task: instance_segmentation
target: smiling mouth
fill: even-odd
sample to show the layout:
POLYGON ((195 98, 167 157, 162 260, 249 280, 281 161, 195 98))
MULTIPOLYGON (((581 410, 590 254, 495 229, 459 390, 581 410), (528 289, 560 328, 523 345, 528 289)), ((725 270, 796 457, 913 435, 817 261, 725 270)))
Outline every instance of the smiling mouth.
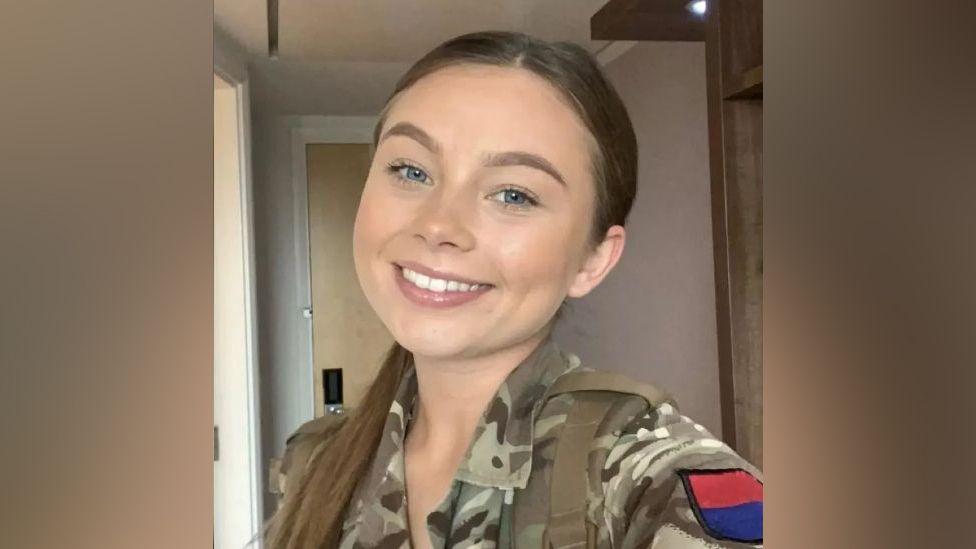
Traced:
POLYGON ((396 285, 402 296, 415 305, 426 309, 441 310, 452 309, 478 300, 495 289, 493 285, 467 280, 454 280, 446 278, 432 278, 428 275, 423 275, 409 268, 402 267, 397 264, 391 264, 391 269, 396 285))
POLYGON ((449 278, 439 278, 426 275, 397 264, 393 264, 400 272, 405 280, 417 288, 437 293, 456 293, 477 292, 489 289, 495 286, 491 284, 480 282, 474 283, 469 281, 453 280, 449 278))

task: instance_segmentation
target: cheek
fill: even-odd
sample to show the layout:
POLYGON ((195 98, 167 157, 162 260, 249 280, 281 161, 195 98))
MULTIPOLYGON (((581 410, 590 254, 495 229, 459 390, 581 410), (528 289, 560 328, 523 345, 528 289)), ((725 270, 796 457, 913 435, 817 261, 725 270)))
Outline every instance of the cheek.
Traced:
POLYGON ((389 236, 393 229, 393 219, 389 214, 391 210, 389 204, 384 204, 382 197, 371 191, 371 187, 368 182, 364 189, 357 212, 354 224, 353 237, 354 254, 358 260, 373 256, 378 252, 381 245, 389 236))
POLYGON ((562 299, 575 279, 587 249, 590 232, 589 210, 593 205, 580 197, 559 205, 558 214, 550 216, 545 223, 534 225, 526 230, 497 235, 495 249, 511 284, 521 287, 527 292, 538 292, 562 299))
POLYGON ((496 248, 500 262, 506 274, 506 278, 511 285, 520 287, 526 290, 535 290, 559 292, 563 290, 569 275, 572 252, 571 245, 571 232, 568 227, 561 227, 550 224, 515 236, 511 234, 499 238, 496 248))
POLYGON ((354 221, 353 234, 353 256, 355 269, 361 289, 374 311, 383 316, 387 300, 382 297, 385 276, 390 273, 386 263, 385 252, 395 232, 396 224, 386 212, 390 207, 374 192, 370 192, 370 185, 366 183, 354 221))
POLYGON ((388 219, 382 215, 382 205, 374 198, 369 196, 368 190, 364 190, 356 216, 353 229, 353 255, 355 268, 360 284, 368 299, 372 302, 375 286, 378 282, 378 278, 376 258, 381 255, 384 244, 389 238, 388 219))

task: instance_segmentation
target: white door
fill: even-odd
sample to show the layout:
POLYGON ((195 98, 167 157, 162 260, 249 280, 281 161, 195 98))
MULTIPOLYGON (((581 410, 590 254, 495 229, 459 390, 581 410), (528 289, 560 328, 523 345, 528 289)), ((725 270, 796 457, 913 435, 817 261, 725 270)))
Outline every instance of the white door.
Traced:
POLYGON ((219 549, 241 549, 256 535, 260 524, 259 479, 257 474, 256 397, 252 347, 253 335, 251 287, 249 211, 244 173, 243 126, 240 89, 215 75, 214 84, 214 421, 215 443, 214 479, 214 548, 219 549))

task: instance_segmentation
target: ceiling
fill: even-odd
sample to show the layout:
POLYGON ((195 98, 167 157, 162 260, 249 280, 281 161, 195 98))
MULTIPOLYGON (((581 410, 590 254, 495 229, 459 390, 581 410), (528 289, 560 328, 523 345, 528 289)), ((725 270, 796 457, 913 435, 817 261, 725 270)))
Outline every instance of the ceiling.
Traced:
POLYGON ((543 39, 574 41, 595 52, 608 43, 590 40, 590 18, 608 0, 279 0, 279 52, 277 60, 268 58, 267 0, 214 0, 215 25, 245 49, 251 58, 250 68, 252 103, 257 112, 273 114, 369 115, 379 111, 398 77, 417 59, 439 43, 454 36, 480 30, 512 30, 526 32, 543 39))

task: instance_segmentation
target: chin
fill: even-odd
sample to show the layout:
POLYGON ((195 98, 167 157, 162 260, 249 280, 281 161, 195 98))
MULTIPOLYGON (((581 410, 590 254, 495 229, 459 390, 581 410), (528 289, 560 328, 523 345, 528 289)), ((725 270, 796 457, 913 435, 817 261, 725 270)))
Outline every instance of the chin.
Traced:
POLYGON ((403 326, 394 332, 394 337, 399 344, 414 354, 422 356, 445 358, 459 355, 470 346, 468 343, 470 339, 467 335, 459 334, 457 329, 446 326, 442 327, 436 326, 420 326, 415 323, 411 325, 403 326))

